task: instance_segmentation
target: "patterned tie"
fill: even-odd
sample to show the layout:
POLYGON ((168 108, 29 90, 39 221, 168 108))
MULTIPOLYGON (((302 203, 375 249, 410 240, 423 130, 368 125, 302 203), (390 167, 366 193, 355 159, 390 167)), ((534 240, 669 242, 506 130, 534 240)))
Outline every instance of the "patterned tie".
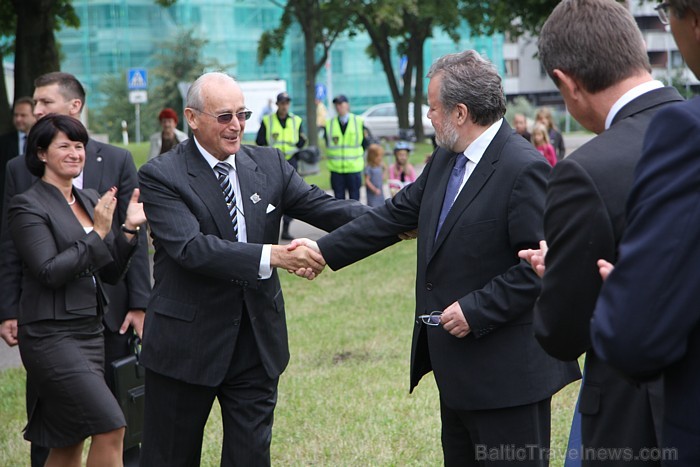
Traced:
POLYGON ((457 197, 460 186, 464 177, 466 165, 468 158, 463 154, 459 154, 451 174, 446 190, 437 228, 435 237, 437 237, 448 213, 457 197))
POLYGON ((229 178, 230 169, 233 167, 228 163, 224 162, 220 162, 214 167, 218 175, 218 180, 223 193, 228 208, 236 239, 238 231, 237 215, 236 198, 235 193, 229 178))

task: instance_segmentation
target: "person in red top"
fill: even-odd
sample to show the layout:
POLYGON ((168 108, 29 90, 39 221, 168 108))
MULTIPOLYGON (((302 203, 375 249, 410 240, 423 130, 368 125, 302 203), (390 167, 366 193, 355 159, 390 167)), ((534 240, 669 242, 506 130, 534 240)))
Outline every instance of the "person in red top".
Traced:
POLYGON ((557 159, 555 149, 550 143, 550 142, 547 130, 542 124, 536 124, 531 132, 532 143, 535 147, 547 160, 552 167, 557 163, 557 159))

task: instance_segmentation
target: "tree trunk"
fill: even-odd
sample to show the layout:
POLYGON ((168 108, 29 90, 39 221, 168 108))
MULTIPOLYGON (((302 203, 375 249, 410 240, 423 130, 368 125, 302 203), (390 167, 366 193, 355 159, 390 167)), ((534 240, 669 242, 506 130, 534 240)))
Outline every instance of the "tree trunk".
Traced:
POLYGON ((414 129, 417 141, 422 141, 426 138, 423 129, 423 116, 422 107, 424 100, 424 91, 423 80, 425 72, 424 71, 424 65, 423 54, 426 37, 421 35, 416 37, 411 47, 414 55, 414 61, 416 64, 416 76, 414 106, 414 129))
POLYGON ((15 98, 33 95, 33 81, 39 76, 46 73, 60 70, 60 63, 54 34, 55 24, 55 15, 54 6, 57 0, 12 0, 17 13, 17 23, 15 61, 15 98))
POLYGON ((306 125, 308 146, 318 146, 318 132, 316 126, 315 82, 316 72, 316 66, 314 53, 315 49, 315 40, 312 32, 305 29, 304 32, 305 54, 305 100, 307 120, 306 125))

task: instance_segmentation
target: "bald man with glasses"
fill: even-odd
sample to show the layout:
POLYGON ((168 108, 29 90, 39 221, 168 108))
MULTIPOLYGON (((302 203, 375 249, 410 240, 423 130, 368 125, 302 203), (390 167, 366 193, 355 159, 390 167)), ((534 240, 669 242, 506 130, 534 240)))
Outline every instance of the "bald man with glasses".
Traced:
POLYGON ((215 398, 220 402, 223 421, 222 466, 269 466, 271 433, 279 377, 289 360, 284 301, 276 268, 281 268, 313 279, 325 266, 321 256, 306 248, 290 251, 278 244, 281 217, 286 213, 329 232, 370 209, 356 201, 337 200, 316 187, 306 184, 278 149, 241 145, 246 122, 250 117, 242 91, 234 79, 222 73, 207 73, 195 81, 188 92, 185 114, 194 137, 142 167, 139 174, 141 196, 153 235, 155 283, 144 331, 142 362, 146 369, 146 395, 142 466, 197 466, 200 462, 203 431, 215 398))

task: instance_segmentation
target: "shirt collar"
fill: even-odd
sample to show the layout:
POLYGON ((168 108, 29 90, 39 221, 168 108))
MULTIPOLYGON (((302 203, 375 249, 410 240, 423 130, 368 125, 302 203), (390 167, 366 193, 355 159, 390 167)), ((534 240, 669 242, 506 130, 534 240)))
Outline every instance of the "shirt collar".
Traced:
POLYGON ((484 153, 495 137, 499 130, 503 122, 502 117, 490 126, 480 135, 465 149, 464 154, 469 160, 475 164, 478 164, 484 153))
POLYGON ((212 169, 213 170, 217 163, 222 162, 226 162, 230 164, 235 169, 235 154, 230 155, 227 159, 221 161, 217 159, 201 146, 195 135, 193 138, 198 149, 212 169))
POLYGON ((663 83, 657 80, 652 80, 636 86, 624 93, 612 106, 607 116, 605 123, 605 130, 609 129, 612 124, 613 120, 619 111, 627 104, 642 95, 651 91, 664 87, 663 83))

